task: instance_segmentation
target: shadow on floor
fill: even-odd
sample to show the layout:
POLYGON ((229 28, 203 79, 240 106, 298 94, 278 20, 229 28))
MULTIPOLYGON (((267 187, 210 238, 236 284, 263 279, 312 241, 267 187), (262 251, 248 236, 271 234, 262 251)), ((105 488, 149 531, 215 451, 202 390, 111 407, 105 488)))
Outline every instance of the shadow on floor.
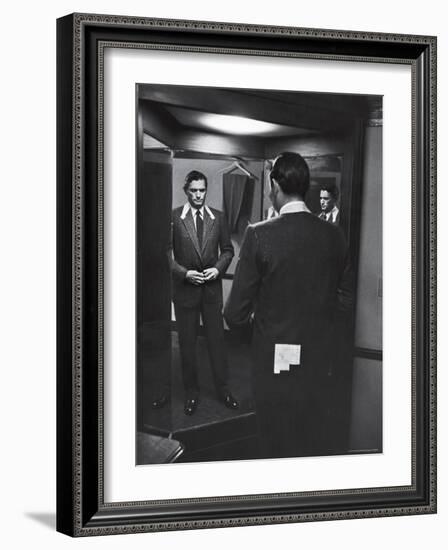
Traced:
POLYGON ((24 514, 27 518, 31 519, 52 530, 56 530, 56 514, 48 512, 49 513, 39 512, 28 512, 24 514))

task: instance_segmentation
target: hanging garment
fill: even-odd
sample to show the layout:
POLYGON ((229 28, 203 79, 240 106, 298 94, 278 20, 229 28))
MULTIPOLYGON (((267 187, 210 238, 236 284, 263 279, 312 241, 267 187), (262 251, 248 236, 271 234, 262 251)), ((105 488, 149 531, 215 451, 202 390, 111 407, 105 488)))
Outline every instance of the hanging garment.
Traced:
POLYGON ((253 193, 253 179, 245 175, 228 173, 223 175, 223 195, 224 211, 228 224, 231 235, 232 234, 240 233, 250 221, 252 207, 253 193))

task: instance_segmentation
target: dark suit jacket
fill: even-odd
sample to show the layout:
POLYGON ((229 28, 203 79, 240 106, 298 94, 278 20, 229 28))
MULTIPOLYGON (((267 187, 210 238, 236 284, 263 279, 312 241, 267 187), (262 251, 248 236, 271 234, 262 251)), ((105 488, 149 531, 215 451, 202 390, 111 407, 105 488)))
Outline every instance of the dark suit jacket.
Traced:
POLYGON ((330 344, 334 314, 338 304, 339 289, 345 272, 347 251, 344 237, 340 229, 319 219, 311 213, 302 212, 286 214, 248 227, 242 246, 230 296, 224 310, 225 319, 231 328, 245 327, 254 312, 254 346, 258 360, 262 360, 267 376, 272 374, 275 343, 300 344, 302 348, 303 367, 310 364, 315 371, 324 361, 323 354, 330 344))
POLYGON ((349 305, 349 293, 344 279, 349 273, 346 269, 346 244, 340 228, 319 219, 311 213, 302 212, 286 214, 248 227, 242 247, 230 297, 224 310, 224 317, 231 328, 244 327, 254 312, 252 381, 256 406, 262 456, 295 456, 326 453, 334 447, 328 435, 336 432, 332 412, 334 405, 341 408, 341 399, 334 382, 337 350, 334 321, 341 295, 344 308, 349 305), (275 344, 301 344, 300 365, 291 365, 289 371, 274 374, 275 344))
POLYGON ((213 220, 205 209, 204 213, 204 232, 202 240, 202 249, 200 249, 191 208, 184 219, 181 218, 183 207, 179 207, 172 212, 172 251, 170 255, 171 268, 173 277, 173 301, 177 304, 184 307, 196 307, 203 301, 209 303, 222 303, 222 278, 228 267, 234 254, 227 223, 222 212, 209 207, 214 216, 213 220), (219 275, 217 279, 198 286, 193 285, 184 280, 188 270, 202 271, 213 266, 218 269, 219 275))
MULTIPOLYGON (((338 208, 338 211, 333 221, 333 213, 331 220, 328 220, 328 223, 332 223, 334 225, 339 225, 340 219, 340 211, 338 208)), ((326 214, 323 212, 321 212, 318 217, 322 220, 327 221, 326 218, 326 214)))

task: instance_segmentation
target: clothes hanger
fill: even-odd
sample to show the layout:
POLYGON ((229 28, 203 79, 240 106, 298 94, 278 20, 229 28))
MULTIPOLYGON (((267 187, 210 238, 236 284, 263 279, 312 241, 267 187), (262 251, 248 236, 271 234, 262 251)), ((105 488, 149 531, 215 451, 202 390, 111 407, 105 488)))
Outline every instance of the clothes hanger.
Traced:
POLYGON ((240 170, 249 177, 256 179, 258 179, 257 176, 252 173, 237 161, 234 161, 232 164, 218 171, 218 173, 229 173, 236 169, 240 170))

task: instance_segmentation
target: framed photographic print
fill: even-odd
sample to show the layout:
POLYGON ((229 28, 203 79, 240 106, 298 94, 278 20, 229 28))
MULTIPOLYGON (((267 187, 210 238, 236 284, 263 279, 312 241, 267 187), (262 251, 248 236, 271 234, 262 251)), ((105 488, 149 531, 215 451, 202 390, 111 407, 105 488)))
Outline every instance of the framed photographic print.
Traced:
POLYGON ((428 37, 81 14, 58 19, 58 531, 75 536, 430 513, 436 512, 436 327, 435 235, 436 165, 436 38, 428 37))

